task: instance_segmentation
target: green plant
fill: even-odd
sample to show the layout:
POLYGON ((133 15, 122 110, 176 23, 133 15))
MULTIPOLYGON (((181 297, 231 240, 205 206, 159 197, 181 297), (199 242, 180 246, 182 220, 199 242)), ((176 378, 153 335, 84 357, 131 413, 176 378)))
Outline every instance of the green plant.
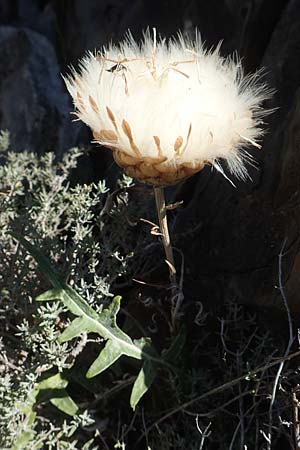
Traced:
POLYGON ((143 361, 143 366, 134 384, 131 395, 130 403, 134 410, 143 395, 150 387, 155 377, 157 370, 157 366, 162 365, 174 371, 173 363, 182 347, 183 334, 179 335, 174 341, 172 346, 160 356, 151 344, 151 340, 143 337, 138 340, 133 340, 119 328, 116 321, 120 306, 120 297, 115 297, 106 309, 99 313, 92 309, 88 304, 76 291, 66 284, 62 282, 42 253, 28 241, 22 237, 13 233, 12 235, 23 245, 39 264, 40 269, 53 286, 53 289, 44 293, 37 298, 38 301, 47 301, 60 300, 69 310, 73 315, 77 316, 65 329, 63 333, 59 336, 59 342, 64 343, 79 336, 83 333, 97 333, 106 340, 105 346, 87 372, 87 377, 90 378, 99 374, 116 362, 123 355, 125 355, 143 361))
MULTIPOLYGON (((50 153, 40 157, 29 152, 17 153, 9 150, 9 134, 3 131, 0 135, 1 166, 0 171, 0 222, 1 226, 0 237, 0 286, 1 300, 0 319, 2 352, 0 374, 2 383, 0 409, 1 413, 0 430, 0 448, 10 448, 14 445, 18 448, 54 448, 56 442, 63 446, 64 438, 68 438, 70 448, 77 448, 70 438, 79 426, 83 426, 80 417, 86 417, 83 423, 92 423, 92 419, 82 415, 83 410, 70 421, 66 419, 59 425, 54 425, 53 419, 45 418, 43 409, 49 400, 66 414, 73 416, 79 410, 65 389, 69 382, 62 374, 74 365, 76 357, 84 347, 84 343, 79 339, 76 344, 60 343, 58 339, 65 321, 59 317, 65 314, 64 306, 56 303, 36 306, 34 299, 45 283, 36 272, 34 261, 25 254, 20 246, 15 244, 9 234, 9 230, 13 228, 42 242, 43 252, 51 256, 72 285, 78 284, 78 290, 83 291, 90 304, 99 310, 113 298, 109 285, 125 272, 129 256, 121 254, 120 247, 112 240, 119 235, 117 228, 121 226, 111 219, 112 226, 103 232, 102 241, 96 242, 91 234, 93 229, 103 227, 106 217, 101 221, 95 215, 95 209, 105 202, 105 195, 108 191, 103 181, 97 184, 71 187, 70 175, 82 153, 76 148, 65 155, 61 162, 55 162, 54 155, 50 153), (99 252, 102 258, 101 267, 99 263, 99 252)), ((114 207, 115 215, 126 203, 125 197, 119 207, 114 207)), ((124 177, 124 186, 131 183, 124 177)))
MULTIPOLYGON (((268 434, 271 424, 272 446, 292 448, 299 434, 297 418, 299 391, 299 363, 293 350, 297 350, 297 339, 292 335, 293 348, 287 345, 283 323, 284 311, 280 313, 280 332, 273 332, 267 312, 239 305, 229 297, 215 306, 201 298, 201 291, 180 301, 180 312, 177 316, 177 325, 184 325, 185 330, 175 338, 170 308, 179 300, 163 285, 169 274, 161 270, 164 264, 160 245, 155 234, 149 234, 147 226, 155 220, 146 206, 154 201, 146 189, 133 185, 130 179, 122 178, 110 189, 102 182, 85 185, 74 185, 72 173, 80 163, 81 151, 75 149, 66 154, 63 161, 56 161, 52 153, 39 157, 29 152, 15 153, 8 148, 9 138, 7 133, 1 133, 0 138, 0 444, 1 450, 85 450, 122 448, 128 450, 157 450, 186 449, 225 450, 246 447, 257 450, 268 448, 268 434), (134 412, 130 406, 130 396, 142 365, 151 360, 157 374, 150 390, 141 397, 150 380, 136 384, 141 387, 135 398, 140 400, 134 412), (126 357, 106 359, 108 347, 120 337, 122 343, 131 342, 140 359, 126 357), (19 235, 25 247, 10 236, 12 230, 19 235), (132 278, 140 280, 150 280, 150 284, 133 283, 132 278), (140 338, 151 336, 151 344, 140 338), (85 377, 90 369, 95 377, 85 377), (269 416, 272 398, 272 422, 269 416), (119 309, 119 294, 123 299, 119 309)), ((183 293, 192 281, 189 277, 187 260, 182 272, 183 293)))

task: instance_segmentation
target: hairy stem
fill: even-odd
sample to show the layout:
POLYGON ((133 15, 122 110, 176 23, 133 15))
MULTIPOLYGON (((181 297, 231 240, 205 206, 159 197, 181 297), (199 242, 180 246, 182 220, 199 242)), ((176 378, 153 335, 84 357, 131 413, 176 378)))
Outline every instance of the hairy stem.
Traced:
POLYGON ((172 247, 169 234, 167 219, 167 214, 165 200, 164 192, 164 188, 160 187, 154 187, 154 189, 156 204, 157 212, 159 220, 160 231, 162 235, 162 239, 165 251, 166 259, 169 269, 169 275, 171 284, 176 284, 176 272, 173 253, 172 247))

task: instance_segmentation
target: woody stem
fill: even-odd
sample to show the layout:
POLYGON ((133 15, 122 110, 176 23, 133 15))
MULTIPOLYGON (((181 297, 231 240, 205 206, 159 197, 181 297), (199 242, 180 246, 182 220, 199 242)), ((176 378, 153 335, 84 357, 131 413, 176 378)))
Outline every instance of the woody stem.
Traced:
POLYGON ((166 208, 164 192, 164 188, 160 187, 154 187, 154 189, 156 204, 157 212, 159 220, 160 231, 162 235, 162 239, 165 251, 166 259, 169 269, 169 276, 171 284, 176 284, 176 272, 173 253, 168 227, 167 218, 167 212, 166 208))

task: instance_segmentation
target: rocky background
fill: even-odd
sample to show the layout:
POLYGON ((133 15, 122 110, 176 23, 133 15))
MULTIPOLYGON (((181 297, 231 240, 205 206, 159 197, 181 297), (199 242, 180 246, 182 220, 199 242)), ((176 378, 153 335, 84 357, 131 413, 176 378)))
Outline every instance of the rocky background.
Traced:
POLYGON ((282 280, 288 300, 295 315, 300 309, 299 197, 300 193, 300 59, 300 1, 294 0, 127 0, 0 0, 0 129, 8 129, 11 134, 11 147, 20 151, 27 148, 41 154, 52 149, 60 158, 65 150, 75 145, 84 146, 88 150, 80 168, 79 179, 84 182, 102 178, 114 179, 117 168, 112 162, 109 152, 92 146, 90 132, 85 126, 71 121, 72 106, 60 74, 65 73, 69 64, 75 64, 87 49, 97 48, 108 41, 120 39, 129 27, 138 39, 143 28, 155 26, 162 35, 170 36, 179 29, 192 33, 197 26, 209 47, 223 39, 222 52, 227 54, 237 50, 242 57, 247 71, 254 71, 264 66, 266 82, 277 91, 268 107, 276 108, 270 118, 262 152, 253 151, 258 162, 258 170, 252 170, 252 182, 238 184, 236 190, 223 178, 208 168, 168 192, 169 201, 183 200, 183 206, 173 215, 172 230, 175 246, 182 250, 185 256, 185 296, 213 303, 229 298, 241 302, 280 310, 283 304, 278 291, 279 263, 282 248, 282 280))

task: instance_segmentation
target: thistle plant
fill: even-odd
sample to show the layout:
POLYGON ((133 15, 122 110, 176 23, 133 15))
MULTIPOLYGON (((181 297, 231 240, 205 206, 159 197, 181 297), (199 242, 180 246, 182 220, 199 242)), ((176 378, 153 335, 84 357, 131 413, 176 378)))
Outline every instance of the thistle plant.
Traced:
MULTIPOLYGON (((78 354, 91 337, 101 343, 100 353, 82 369, 88 380, 102 373, 125 355, 139 364, 139 372, 131 389, 130 404, 134 410, 161 370, 169 372, 170 379, 176 379, 179 372, 175 365, 185 343, 185 332, 181 332, 170 342, 162 344, 158 351, 146 335, 132 339, 123 323, 120 327, 117 322, 120 306, 120 296, 114 297, 109 285, 125 271, 129 252, 122 258, 119 253, 120 245, 128 249, 122 223, 115 239, 112 226, 104 228, 102 211, 98 222, 95 217, 95 209, 102 210, 103 196, 108 192, 104 184, 70 187, 67 172, 75 166, 80 153, 76 152, 57 166, 50 154, 41 159, 42 170, 38 170, 34 156, 9 154, 9 166, 3 168, 2 207, 3 266, 7 274, 17 258, 17 278, 24 297, 30 298, 30 309, 18 323, 17 330, 34 352, 35 358, 27 363, 29 368, 40 364, 46 377, 40 380, 41 367, 27 386, 24 401, 28 407, 23 421, 23 410, 19 411, 20 420, 24 422, 19 439, 27 439, 28 446, 33 441, 38 422, 35 411, 40 409, 43 391, 51 391, 50 403, 70 416, 79 417, 78 412, 84 405, 77 405, 67 391, 70 374, 78 354), (31 300, 44 285, 44 281, 36 283, 36 275, 30 275, 35 267, 33 260, 24 258, 24 248, 38 264, 40 272, 53 287, 36 299, 47 304, 35 310, 31 300), (35 332, 27 317, 37 318, 35 332), (72 320, 64 319, 66 309, 72 313, 72 320), (16 245, 15 240, 23 245, 16 245)), ((221 57, 219 47, 213 51, 205 50, 198 35, 194 42, 179 36, 177 40, 156 39, 155 29, 152 36, 148 31, 140 45, 130 36, 117 46, 112 45, 96 54, 88 53, 81 63, 79 73, 74 70, 65 80, 75 106, 75 115, 92 129, 95 142, 110 149, 116 162, 130 177, 153 186, 162 238, 172 286, 176 286, 176 271, 167 222, 167 210, 164 195, 164 188, 175 184, 201 171, 206 165, 210 165, 227 177, 222 161, 233 176, 245 180, 248 175, 246 164, 253 161, 247 150, 250 145, 259 147, 258 141, 262 135, 263 102, 271 93, 256 75, 244 76, 240 61, 221 57)), ((16 280, 0 278, 4 285, 1 292, 6 296, 4 304, 7 320, 12 302, 20 308, 19 297, 10 286, 16 280)), ((6 139, 4 133, 0 137, 0 149, 6 147, 6 139)), ((11 402, 5 408, 9 413, 11 402)))
POLYGON ((71 75, 65 78, 66 85, 73 99, 76 116, 91 128, 96 142, 111 149, 115 160, 131 177, 154 186, 158 217, 170 273, 170 281, 175 282, 175 270, 167 223, 163 188, 185 179, 200 171, 209 163, 226 177, 220 161, 225 162, 231 174, 240 179, 246 179, 248 174, 245 162, 253 160, 247 150, 250 145, 260 148, 257 141, 262 135, 261 120, 265 113, 261 107, 263 101, 270 95, 270 91, 260 82, 258 74, 245 76, 239 59, 220 57, 219 46, 214 50, 205 50, 198 33, 194 42, 179 34, 178 39, 156 39, 156 29, 151 37, 149 30, 139 45, 129 33, 125 40, 118 45, 111 44, 96 54, 89 52, 80 63, 79 73, 72 69, 71 75))

